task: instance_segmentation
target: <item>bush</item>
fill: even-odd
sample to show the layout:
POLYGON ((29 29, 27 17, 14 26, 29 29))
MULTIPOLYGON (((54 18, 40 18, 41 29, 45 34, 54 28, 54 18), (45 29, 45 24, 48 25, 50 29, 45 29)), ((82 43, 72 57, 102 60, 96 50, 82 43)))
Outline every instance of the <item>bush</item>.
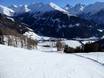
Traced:
POLYGON ((88 43, 84 45, 84 52, 93 52, 100 51, 101 46, 100 48, 99 44, 96 43, 94 44, 88 43))
POLYGON ((99 44, 95 43, 88 43, 86 44, 82 47, 73 48, 69 47, 67 46, 69 45, 65 45, 64 50, 65 53, 82 53, 93 52, 104 51, 103 47, 102 49, 101 46, 99 44))
POLYGON ((43 47, 50 47, 50 45, 43 45, 43 47))
POLYGON ((82 47, 76 47, 74 51, 77 52, 75 53, 82 52, 83 51, 82 47))
POLYGON ((74 53, 75 52, 74 48, 68 47, 68 45, 65 45, 64 50, 65 53, 74 53))

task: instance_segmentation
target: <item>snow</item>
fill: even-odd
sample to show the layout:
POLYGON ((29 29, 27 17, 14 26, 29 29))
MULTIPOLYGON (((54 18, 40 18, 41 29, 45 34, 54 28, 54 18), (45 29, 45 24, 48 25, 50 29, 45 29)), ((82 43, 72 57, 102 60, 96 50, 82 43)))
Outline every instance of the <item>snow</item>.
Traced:
POLYGON ((0 13, 8 16, 13 16, 14 12, 13 10, 9 8, 2 5, 0 5, 0 13))
POLYGON ((76 26, 80 26, 80 23, 77 23, 76 26))
MULTIPOLYGON (((55 52, 53 53, 57 52, 57 48, 49 46, 50 47, 43 47, 43 45, 41 43, 38 47, 39 51, 50 53, 51 53, 55 52)), ((59 52, 62 53, 62 51, 59 52)))
POLYGON ((97 53, 80 53, 76 54, 79 55, 89 59, 94 60, 104 65, 104 53, 100 52, 95 52, 97 53))
POLYGON ((71 13, 76 15, 82 13, 84 11, 85 7, 85 5, 81 4, 76 4, 75 6, 71 8, 71 13))
POLYGON ((96 29, 100 32, 103 32, 103 29, 96 29))
POLYGON ((104 39, 104 36, 102 36, 101 39, 104 39))
POLYGON ((27 31, 29 32, 26 32, 23 34, 29 38, 36 40, 40 40, 42 38, 33 32, 31 31, 27 31))
POLYGON ((50 3, 49 5, 53 8, 59 11, 63 12, 68 13, 68 12, 57 5, 55 3, 51 2, 50 3))
POLYGON ((77 16, 75 15, 83 13, 90 14, 94 14, 102 10, 104 10, 104 2, 98 2, 91 4, 87 5, 81 4, 77 4, 74 6, 73 7, 69 5, 65 5, 67 6, 64 8, 63 8, 52 2, 48 3, 50 4, 38 3, 36 3, 28 5, 21 5, 19 6, 13 5, 9 7, 7 7, 0 5, 0 13, 2 13, 8 16, 12 16, 14 13, 15 12, 17 14, 25 13, 26 12, 39 13, 40 12, 41 13, 48 12, 52 11, 57 10, 66 14, 70 15, 74 15, 77 16))
POLYGON ((14 10, 16 14, 20 14, 25 13, 30 11, 30 8, 29 10, 28 5, 19 5, 21 6, 12 5, 10 8, 14 10))
POLYGON ((10 20, 12 21, 15 21, 13 18, 9 17, 6 18, 10 20))
POLYGON ((85 5, 83 4, 76 4, 75 6, 71 6, 68 4, 63 8, 68 11, 69 11, 69 13, 73 14, 71 15, 76 15, 82 13, 85 7, 85 5))
POLYGON ((32 13, 41 12, 41 13, 53 11, 57 10, 64 13, 69 14, 68 12, 57 5, 55 3, 51 2, 49 4, 39 3, 35 3, 28 6, 29 10, 30 8, 32 13))
POLYGON ((41 40, 49 40, 50 38, 51 37, 41 36, 41 40))
POLYGON ((83 13, 92 15, 97 13, 98 12, 102 10, 104 10, 104 2, 94 2, 96 3, 86 5, 82 4, 76 4, 76 5, 72 7, 68 5, 64 8, 72 14, 75 15, 79 14, 83 14, 83 13))
MULTIPOLYGON (((90 59, 84 58, 86 57, 81 57, 76 54, 69 54, 53 53, 49 53, 41 52, 38 50, 28 50, 10 47, 5 46, 1 45, 0 46, 0 78, 104 78, 104 65, 101 64, 97 62, 90 59)), ((92 54, 94 57, 93 53, 92 54)), ((102 52, 101 54, 103 54, 102 52)), ((104 59, 103 57, 102 59, 104 59)))
POLYGON ((93 37, 85 38, 72 38, 74 39, 80 41, 78 40, 85 41, 94 41, 100 39, 98 37, 92 36, 93 37))
POLYGON ((81 46, 81 43, 79 41, 71 40, 64 40, 63 42, 70 47, 75 48, 81 46))
POLYGON ((36 3, 28 5, 19 5, 21 6, 12 5, 8 8, 12 9, 16 14, 20 14, 28 12, 35 13, 40 13, 38 12, 43 13, 57 10, 61 12, 65 13, 69 15, 68 11, 65 10, 60 7, 59 6, 52 2, 51 2, 48 4, 40 3, 36 3))

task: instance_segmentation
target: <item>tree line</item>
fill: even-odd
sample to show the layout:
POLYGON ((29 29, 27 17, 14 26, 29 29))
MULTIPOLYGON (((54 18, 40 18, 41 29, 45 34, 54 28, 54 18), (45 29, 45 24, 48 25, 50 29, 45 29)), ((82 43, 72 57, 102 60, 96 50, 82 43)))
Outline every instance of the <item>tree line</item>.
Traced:
POLYGON ((0 28, 0 44, 2 44, 10 46, 18 47, 30 49, 33 49, 37 47, 37 40, 34 40, 25 36, 22 34, 20 34, 14 30, 7 28, 3 27, 5 28, 1 27, 3 28, 0 28))

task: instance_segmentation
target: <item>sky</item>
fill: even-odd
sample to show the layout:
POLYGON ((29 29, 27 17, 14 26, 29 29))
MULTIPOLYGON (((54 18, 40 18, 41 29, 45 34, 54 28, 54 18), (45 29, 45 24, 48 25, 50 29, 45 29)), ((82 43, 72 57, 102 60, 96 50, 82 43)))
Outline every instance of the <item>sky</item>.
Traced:
POLYGON ((29 4, 42 2, 43 3, 47 3, 45 4, 52 2, 56 3, 57 5, 64 6, 67 4, 74 5, 78 3, 87 4, 91 4, 95 2, 104 2, 104 0, 0 0, 0 4, 9 6, 10 5, 14 4, 17 5, 29 4))

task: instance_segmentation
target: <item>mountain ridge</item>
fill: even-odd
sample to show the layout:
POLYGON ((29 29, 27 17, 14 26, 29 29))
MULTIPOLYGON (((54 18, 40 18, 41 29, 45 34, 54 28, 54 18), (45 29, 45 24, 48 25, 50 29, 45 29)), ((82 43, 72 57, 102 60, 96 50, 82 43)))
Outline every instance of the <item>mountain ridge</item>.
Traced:
MULTIPOLYGON (((15 6, 12 6, 14 10, 17 10, 17 13, 15 12, 13 17, 15 21, 18 21, 26 24, 30 27, 28 28, 32 28, 34 31, 35 32, 41 35, 57 37, 71 38, 80 37, 90 37, 94 36, 96 37, 100 37, 102 36, 104 31, 103 30, 104 29, 103 25, 98 25, 100 24, 96 22, 97 17, 95 20, 95 21, 91 19, 85 19, 87 18, 85 17, 89 16, 89 18, 91 18, 93 17, 84 13, 83 15, 83 12, 86 7, 86 6, 81 4, 77 4, 77 5, 71 8, 75 9, 72 14, 70 10, 68 12, 68 8, 67 7, 67 11, 57 5, 53 3, 47 4, 40 3, 36 3, 36 4, 29 5, 25 5, 19 6, 20 7, 13 5, 15 6), (101 30, 103 31, 101 32, 97 30, 101 30), (18 9, 15 8, 20 8, 18 9), (20 10, 23 9, 22 11, 20 10), (74 12, 75 11, 75 14, 74 12)), ((95 17, 94 15, 93 18, 95 17)))

